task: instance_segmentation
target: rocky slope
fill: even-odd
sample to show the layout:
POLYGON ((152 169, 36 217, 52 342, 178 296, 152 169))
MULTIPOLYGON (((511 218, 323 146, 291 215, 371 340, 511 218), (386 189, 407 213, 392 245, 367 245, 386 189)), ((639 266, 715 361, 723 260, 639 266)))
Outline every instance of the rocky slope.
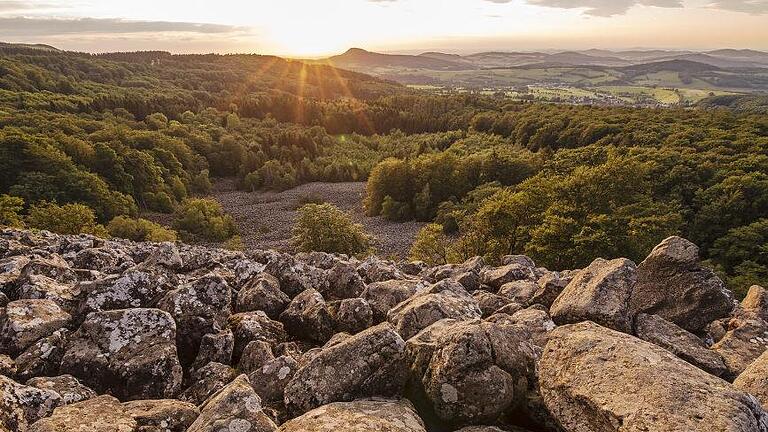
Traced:
POLYGON ((757 285, 739 305, 713 272, 700 265, 696 246, 676 236, 663 241, 640 265, 624 259, 596 260, 583 270, 555 272, 540 268, 525 256, 507 256, 502 266, 492 268, 477 257, 462 264, 431 268, 419 263, 396 263, 374 258, 364 260, 318 253, 291 256, 271 251, 232 252, 177 244, 153 244, 7 230, 0 233, 0 431, 232 432, 370 431, 403 432, 448 431, 476 432, 565 431, 768 431, 768 354, 768 292, 757 285))

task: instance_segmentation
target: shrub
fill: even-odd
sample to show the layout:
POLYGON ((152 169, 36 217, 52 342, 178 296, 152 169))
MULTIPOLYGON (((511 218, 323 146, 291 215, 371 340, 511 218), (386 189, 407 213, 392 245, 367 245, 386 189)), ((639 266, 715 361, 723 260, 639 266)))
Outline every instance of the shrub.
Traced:
POLYGON ((423 261, 432 266, 447 264, 449 261, 449 255, 450 241, 443 231, 443 227, 438 224, 429 224, 420 230, 415 239, 410 251, 410 259, 414 260, 423 261))
POLYGON ((371 238, 364 231, 361 225, 353 223, 349 216, 333 205, 327 204, 307 204, 299 209, 299 217, 293 231, 293 244, 298 250, 306 252, 315 251, 353 255, 363 254, 371 250, 371 238))
POLYGON ((110 221, 107 227, 108 234, 114 237, 122 238, 137 241, 149 241, 154 242, 175 241, 177 238, 176 232, 160 225, 145 219, 134 219, 123 216, 119 216, 110 221))
POLYGON ((20 213, 23 209, 24 201, 22 198, 4 194, 0 196, 0 226, 6 226, 19 228, 24 226, 20 213))
POLYGON ((193 177, 190 186, 191 189, 194 193, 204 195, 210 193, 212 186, 210 179, 208 170, 203 170, 193 177))
POLYGON ((90 234, 102 237, 106 237, 107 233, 104 227, 96 222, 96 217, 93 210, 89 207, 82 204, 67 204, 60 206, 56 204, 43 201, 31 207, 27 219, 27 223, 30 227, 49 231, 61 234, 78 234, 83 233, 90 234))
POLYGON ((234 236, 237 232, 234 222, 230 215, 226 215, 218 202, 210 199, 199 198, 201 199, 188 199, 182 202, 175 214, 174 228, 188 241, 193 241, 198 238, 208 241, 218 242, 222 242, 229 239, 234 236))

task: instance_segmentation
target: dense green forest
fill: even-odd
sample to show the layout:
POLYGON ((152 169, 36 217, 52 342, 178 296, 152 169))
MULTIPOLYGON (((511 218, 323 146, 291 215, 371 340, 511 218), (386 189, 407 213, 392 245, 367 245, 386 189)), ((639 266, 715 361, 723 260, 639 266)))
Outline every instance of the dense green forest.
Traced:
POLYGON ((420 250, 441 251, 424 257, 442 263, 481 254, 492 260, 509 253, 524 253, 552 269, 586 266, 593 257, 629 256, 639 261, 662 237, 679 232, 699 244, 703 253, 737 291, 768 278, 768 115, 764 98, 712 98, 693 110, 662 110, 514 103, 501 97, 468 94, 448 96, 430 95, 361 74, 265 56, 245 55, 172 55, 162 52, 121 53, 94 55, 3 46, 0 50, 0 195, 0 224, 19 224, 65 210, 57 205, 81 204, 94 213, 87 232, 107 232, 142 239, 170 239, 174 234, 134 219, 146 211, 177 213, 177 229, 219 241, 236 233, 220 208, 192 197, 209 194, 212 177, 236 177, 242 190, 285 189, 310 181, 368 181, 367 211, 394 220, 434 221, 419 238, 420 250), (202 219, 216 223, 201 226, 202 219))

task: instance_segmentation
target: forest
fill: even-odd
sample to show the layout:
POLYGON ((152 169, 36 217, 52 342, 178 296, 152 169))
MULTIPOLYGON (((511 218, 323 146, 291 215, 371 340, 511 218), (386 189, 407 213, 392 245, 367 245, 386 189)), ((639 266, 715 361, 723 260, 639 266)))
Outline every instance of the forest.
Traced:
POLYGON ((443 96, 419 92, 387 81, 326 66, 255 55, 173 55, 163 52, 118 53, 98 55, 3 46, 0 54, 0 224, 50 228, 72 211, 88 224, 62 227, 58 231, 78 231, 148 240, 175 239, 174 232, 138 218, 147 212, 175 213, 175 229, 184 239, 222 241, 236 235, 232 222, 216 203, 200 198, 210 194, 212 178, 234 177, 242 190, 287 189, 306 182, 367 181, 366 212, 396 221, 415 220, 430 222, 414 244, 414 258, 439 263, 460 261, 479 254, 494 262, 511 253, 526 254, 549 269, 585 267, 594 257, 643 259, 651 247, 670 234, 682 234, 702 247, 702 253, 736 292, 744 293, 750 284, 768 281, 768 103, 761 97, 717 97, 705 100, 695 109, 647 109, 512 102, 500 96, 469 94, 443 96))

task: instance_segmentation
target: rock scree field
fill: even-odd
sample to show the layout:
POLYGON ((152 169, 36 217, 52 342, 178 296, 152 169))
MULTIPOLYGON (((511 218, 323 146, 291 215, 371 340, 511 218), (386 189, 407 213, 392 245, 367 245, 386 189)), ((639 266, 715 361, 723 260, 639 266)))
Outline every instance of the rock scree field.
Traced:
POLYGON ((0 430, 19 432, 99 431, 140 432, 282 432, 353 431, 357 432, 690 431, 768 431, 768 350, 768 291, 755 285, 740 304, 717 276, 700 262, 698 246, 678 236, 665 239, 639 265, 627 259, 598 259, 582 270, 550 271, 519 255, 504 257, 500 266, 491 266, 478 257, 459 264, 430 267, 422 263, 315 253, 288 254, 270 250, 231 251, 177 243, 146 243, 10 229, 0 232, 0 430))

